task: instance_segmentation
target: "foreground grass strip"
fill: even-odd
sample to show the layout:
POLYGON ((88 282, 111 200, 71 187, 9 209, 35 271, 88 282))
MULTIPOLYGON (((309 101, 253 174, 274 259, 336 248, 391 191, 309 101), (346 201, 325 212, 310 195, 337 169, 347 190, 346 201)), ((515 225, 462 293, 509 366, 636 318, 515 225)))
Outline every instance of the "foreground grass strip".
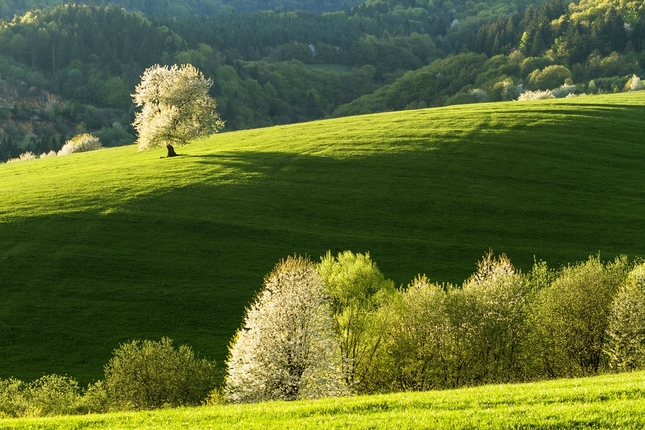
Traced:
POLYGON ((82 429, 103 428, 120 429, 203 428, 224 429, 332 429, 355 428, 385 429, 404 428, 496 429, 509 428, 540 429, 579 429, 588 428, 641 429, 645 427, 645 372, 514 385, 500 385, 421 393, 407 393, 294 402, 273 402, 249 405, 232 405, 164 410, 147 412, 33 419, 0 420, 0 429, 82 429))

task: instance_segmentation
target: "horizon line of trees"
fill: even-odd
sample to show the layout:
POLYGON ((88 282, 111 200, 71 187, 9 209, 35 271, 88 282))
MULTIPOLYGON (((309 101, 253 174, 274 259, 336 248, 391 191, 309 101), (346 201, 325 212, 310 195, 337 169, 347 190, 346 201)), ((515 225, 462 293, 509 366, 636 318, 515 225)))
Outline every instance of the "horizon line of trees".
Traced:
POLYGON ((172 340, 130 342, 119 346, 105 368, 105 378, 81 389, 73 378, 51 374, 29 383, 12 378, 0 380, 0 417, 35 416, 147 409, 205 404, 290 400, 359 394, 444 389, 495 383, 512 383, 645 369, 645 262, 641 259, 630 261, 624 255, 603 263, 598 255, 554 270, 540 260, 526 274, 516 269, 505 255, 495 256, 490 250, 478 263, 476 272, 461 285, 439 284, 420 274, 408 286, 398 288, 382 274, 368 254, 346 251, 334 256, 329 252, 317 263, 297 255, 281 260, 265 278, 264 285, 245 312, 244 322, 231 341, 225 372, 213 362, 195 355, 188 346, 172 347, 172 340))
POLYGON ((461 0, 372 0, 345 11, 319 15, 299 12, 234 13, 229 15, 168 17, 129 12, 120 7, 66 4, 43 10, 33 10, 0 23, 0 78, 26 81, 28 86, 60 95, 65 101, 38 108, 26 102, 0 111, 4 123, 0 132, 0 160, 15 157, 26 151, 38 153, 56 149, 50 140, 55 137, 59 145, 74 134, 91 131, 108 147, 134 142, 134 131, 131 126, 135 108, 130 97, 143 71, 152 65, 192 64, 215 82, 210 93, 217 101, 227 131, 307 121, 328 117, 486 101, 516 99, 518 90, 552 90, 564 84, 575 85, 577 93, 621 92, 633 75, 645 78, 645 6, 632 2, 609 5, 599 1, 587 1, 594 14, 575 3, 567 4, 560 0, 515 2, 514 6, 495 0, 477 3, 461 0), (32 136, 21 132, 24 120, 37 125, 32 136))

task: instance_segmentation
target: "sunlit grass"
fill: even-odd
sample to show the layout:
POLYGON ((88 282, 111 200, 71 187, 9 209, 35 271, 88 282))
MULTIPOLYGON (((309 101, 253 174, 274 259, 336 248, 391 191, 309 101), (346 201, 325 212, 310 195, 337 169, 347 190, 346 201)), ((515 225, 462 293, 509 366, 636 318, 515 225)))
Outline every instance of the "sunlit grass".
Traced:
POLYGON ((174 409, 145 412, 34 419, 0 420, 0 428, 13 429, 76 429, 80 428, 145 429, 179 428, 212 429, 404 429, 443 428, 458 429, 580 429, 595 428, 618 429, 642 429, 645 425, 645 373, 635 373, 527 384, 487 386, 454 390, 419 393, 409 393, 291 402, 271 402, 248 405, 229 405, 174 409))
POLYGON ((102 368, 121 341, 167 336, 221 362, 247 303, 261 286, 262 279, 279 259, 296 252, 316 259, 327 251, 369 252, 386 276, 403 286, 423 272, 434 281, 460 282, 474 271, 476 262, 489 247, 507 254, 516 266, 528 270, 535 256, 555 266, 582 259, 599 251, 604 259, 621 253, 645 256, 645 133, 641 122, 645 115, 645 92, 540 102, 483 104, 380 114, 221 134, 179 149, 182 156, 163 160, 164 149, 138 153, 134 146, 0 165, 0 377, 31 379, 53 372, 72 375, 84 383, 102 377, 102 368))

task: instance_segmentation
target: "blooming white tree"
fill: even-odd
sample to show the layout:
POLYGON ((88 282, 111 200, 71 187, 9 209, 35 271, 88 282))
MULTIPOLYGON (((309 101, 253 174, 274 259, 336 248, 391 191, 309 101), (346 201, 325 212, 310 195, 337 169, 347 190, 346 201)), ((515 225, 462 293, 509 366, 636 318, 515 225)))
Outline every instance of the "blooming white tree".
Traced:
POLYGON ((271 273, 265 278, 264 287, 247 311, 242 327, 237 333, 230 347, 225 392, 227 399, 234 402, 253 402, 269 400, 290 400, 336 396, 345 392, 340 363, 340 349, 333 331, 333 321, 323 282, 314 265, 309 259, 301 257, 290 257, 279 262, 271 273))
POLYGON ((632 78, 629 83, 629 89, 632 91, 636 91, 643 90, 644 87, 641 81, 640 77, 634 74, 632 78))
POLYGON ((551 99, 556 97, 551 90, 540 91, 542 90, 530 91, 528 90, 521 93, 517 99, 517 101, 532 101, 536 100, 551 99))
POLYGON ((101 149, 102 146, 100 142, 99 138, 87 133, 85 133, 76 136, 66 142, 61 149, 56 155, 67 155, 73 153, 83 152, 101 149))
POLYGON ((645 264, 640 264, 631 271, 626 281, 619 289, 612 303, 607 334, 609 339, 605 351, 609 358, 611 367, 620 371, 630 371, 645 368, 645 306, 645 264))
POLYGON ((138 132, 138 145, 140 150, 148 149, 152 147, 166 145, 169 157, 176 155, 173 145, 186 143, 190 140, 217 132, 224 124, 216 110, 216 100, 209 95, 209 90, 213 83, 211 79, 205 79, 202 73, 190 64, 179 66, 164 66, 156 65, 144 70, 140 84, 136 86, 135 92, 132 96, 136 106, 141 108, 141 112, 136 112, 133 126, 138 132))

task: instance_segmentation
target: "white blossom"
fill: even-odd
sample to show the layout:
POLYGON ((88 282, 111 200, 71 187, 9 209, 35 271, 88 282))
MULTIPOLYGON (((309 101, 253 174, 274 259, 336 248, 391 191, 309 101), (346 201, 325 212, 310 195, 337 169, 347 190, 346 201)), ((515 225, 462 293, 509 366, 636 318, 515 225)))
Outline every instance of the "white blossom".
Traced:
POLYGON ((189 140, 214 133, 225 125, 216 111, 216 102, 209 94, 209 90, 213 83, 211 79, 205 79, 202 73, 188 63, 180 67, 176 65, 170 67, 155 65, 144 71, 140 84, 136 86, 133 99, 136 106, 141 107, 141 111, 135 113, 134 127, 138 133, 138 143, 140 151, 156 146, 164 146, 185 143, 189 140))
POLYGON ((333 319, 323 283, 312 261, 301 257, 290 257, 277 264, 275 268, 265 279, 264 287, 246 313, 242 328, 238 331, 230 348, 225 392, 228 400, 234 402, 255 402, 269 400, 290 400, 336 396, 345 393, 340 362, 340 348, 333 332, 333 319))

